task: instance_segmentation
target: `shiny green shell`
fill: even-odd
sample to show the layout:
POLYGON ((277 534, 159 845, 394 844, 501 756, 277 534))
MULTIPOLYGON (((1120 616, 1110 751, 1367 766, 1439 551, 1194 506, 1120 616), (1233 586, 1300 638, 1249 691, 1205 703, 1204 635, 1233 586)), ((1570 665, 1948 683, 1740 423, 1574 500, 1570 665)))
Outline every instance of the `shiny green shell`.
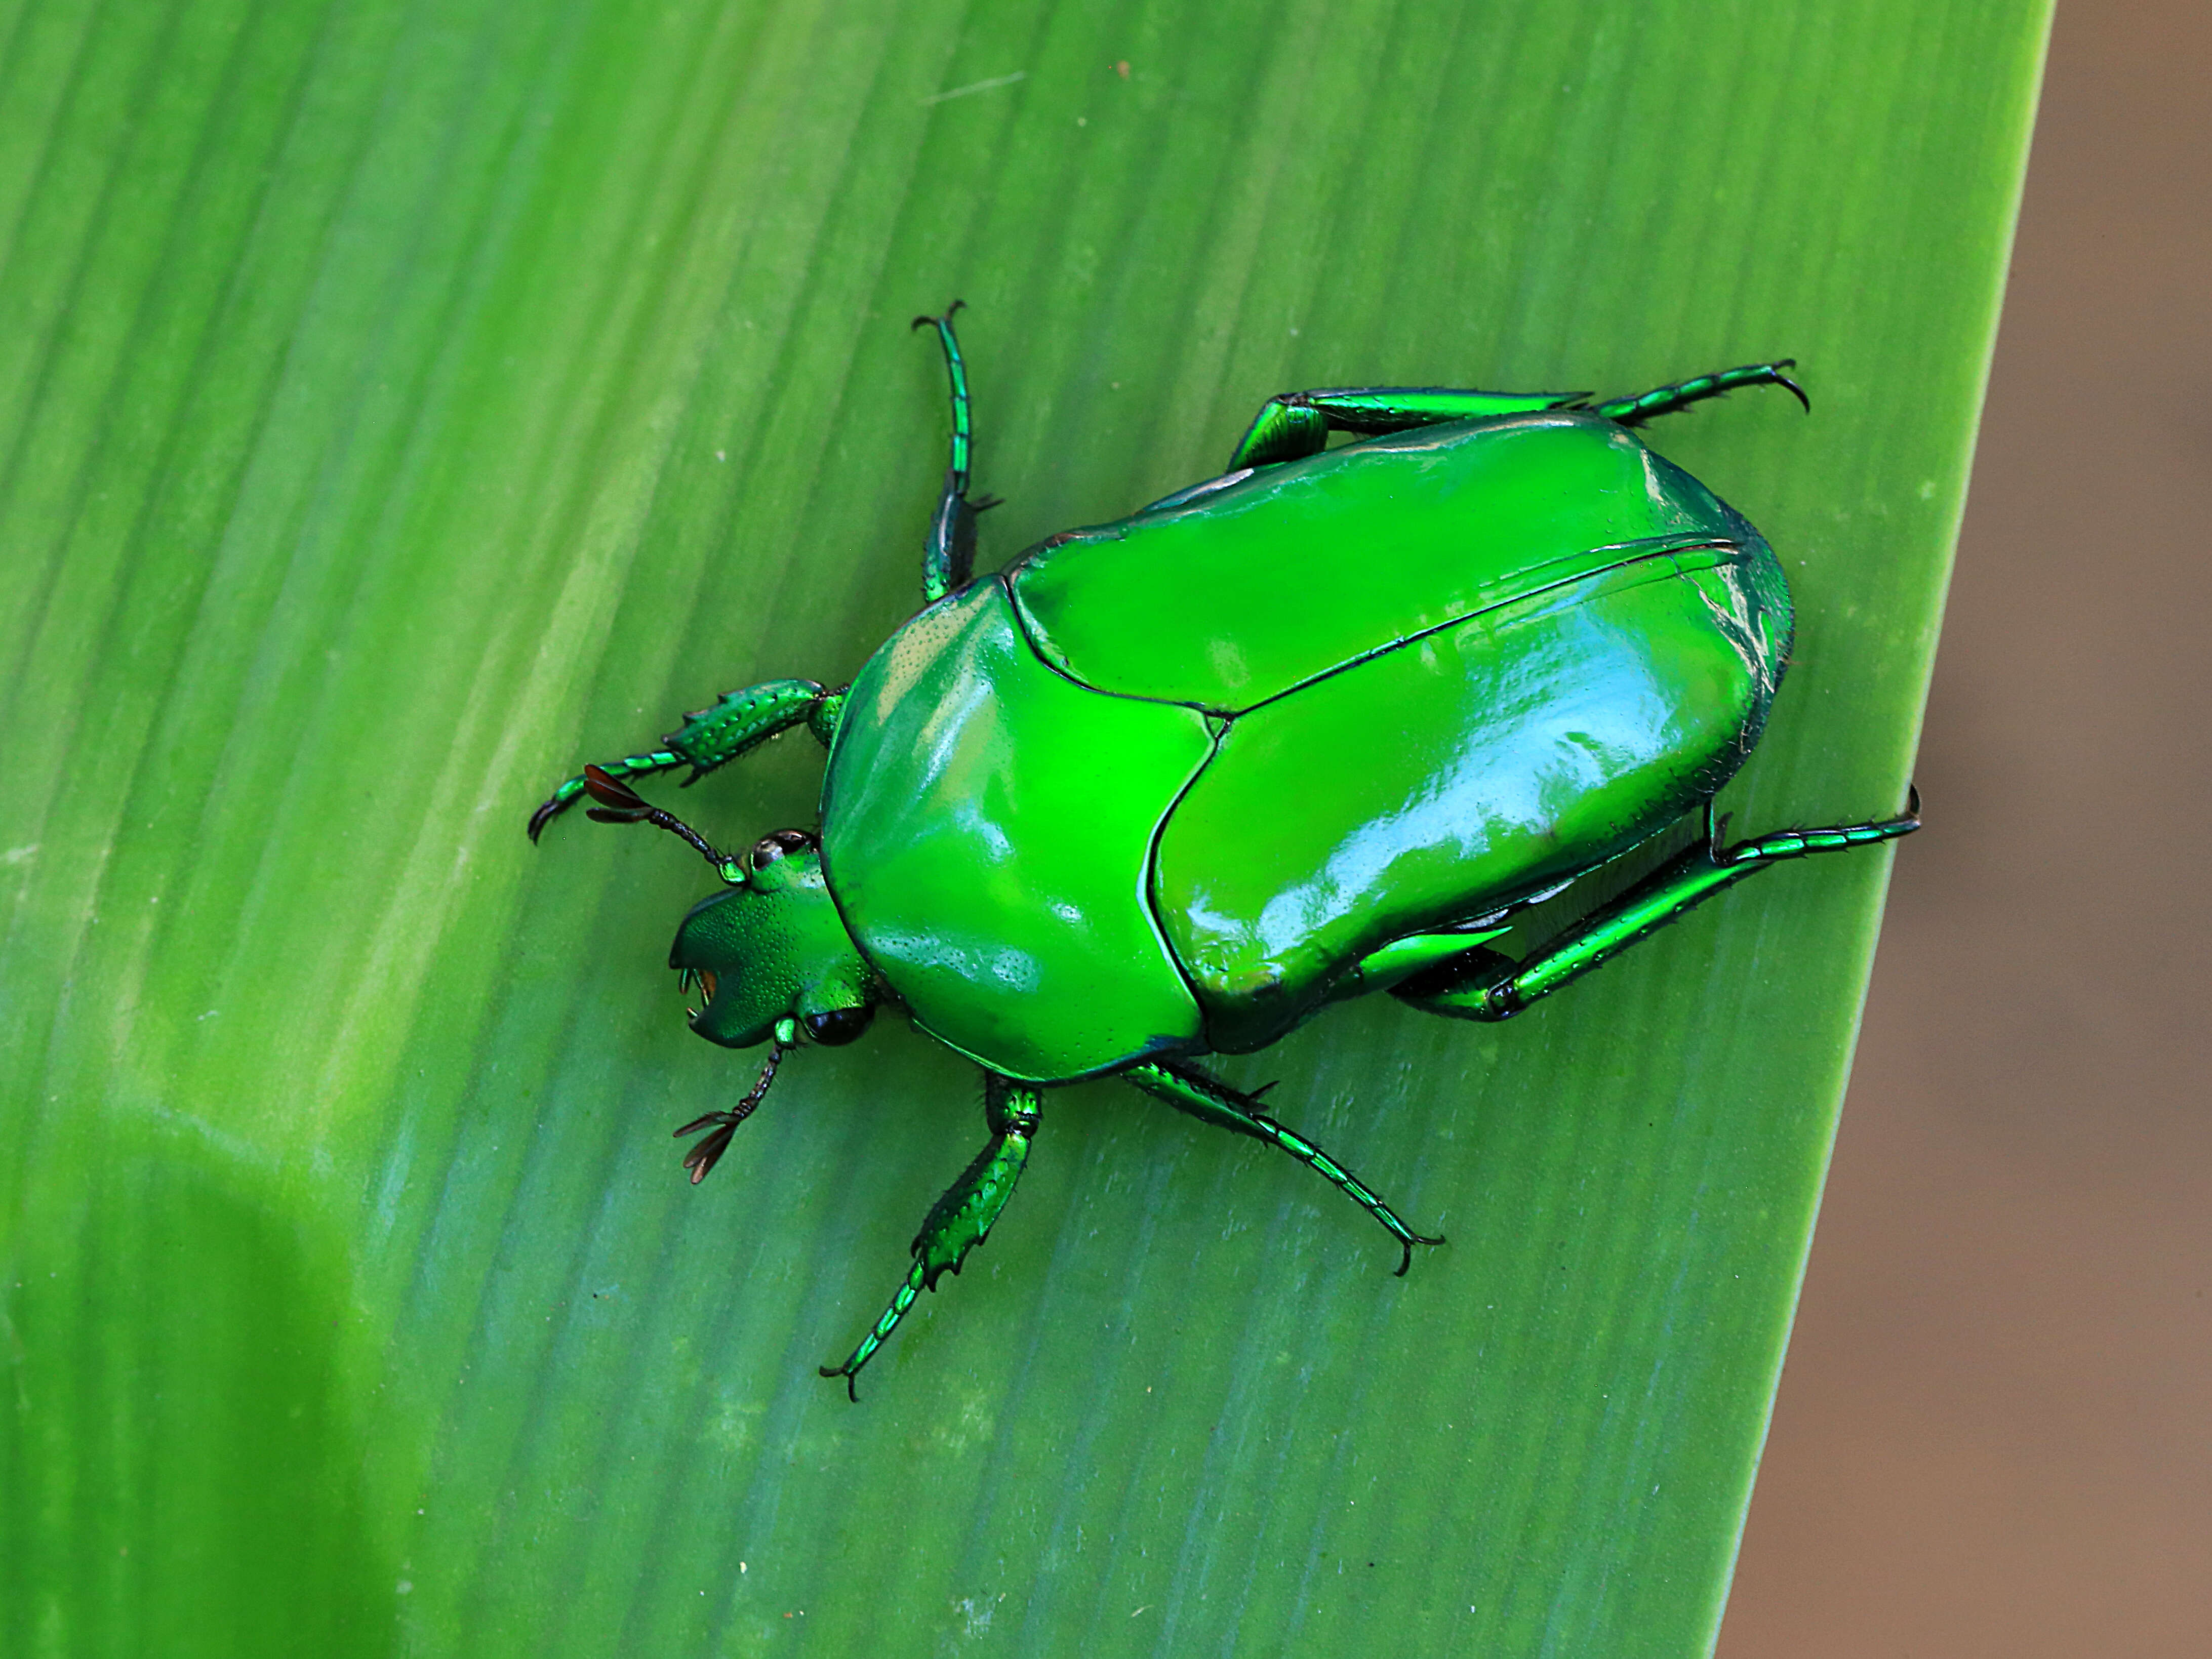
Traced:
POLYGON ((1343 988, 1364 957, 1395 939, 1493 911, 1617 855, 1673 823, 1734 772, 1759 736, 1789 652, 1791 608, 1778 561, 1747 521, 1619 424, 1588 413, 1559 411, 1433 426, 1214 481, 1114 523, 1054 538, 917 615, 878 651, 852 686, 825 775, 821 843, 830 887, 853 939, 922 1029, 1002 1074, 1039 1082, 1098 1074, 1147 1057, 1264 1047, 1343 988))

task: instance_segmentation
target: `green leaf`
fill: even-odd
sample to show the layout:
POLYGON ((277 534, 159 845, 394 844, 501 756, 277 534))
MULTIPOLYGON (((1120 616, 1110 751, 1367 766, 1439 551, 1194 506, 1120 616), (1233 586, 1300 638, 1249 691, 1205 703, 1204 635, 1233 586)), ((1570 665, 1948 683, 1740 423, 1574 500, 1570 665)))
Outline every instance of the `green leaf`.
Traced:
MULTIPOLYGON (((963 1276, 925 1298, 848 1403, 814 1366, 845 1352, 904 1272, 912 1228, 982 1140, 973 1070, 903 1028, 799 1055, 707 1185, 687 1187, 670 1128, 743 1092, 751 1066, 685 1034, 662 953, 705 873, 661 837, 563 821, 533 850, 523 818, 580 761, 624 753, 728 685, 793 673, 841 680, 912 610, 945 430, 939 365, 908 317, 964 297, 989 559, 1206 476, 1271 392, 1352 382, 1632 390, 1728 364, 1794 355, 1814 404, 1748 394, 1666 422, 1653 440, 1759 522, 1787 562, 1802 632, 1771 730, 1729 801, 1747 832, 1893 811, 1907 778, 1990 341, 2047 20, 2041 0, 1115 6, 301 1, 9 7, 0 64, 0 1650, 11 1654, 739 1654, 805 1640, 828 1652, 1697 1654, 1716 1628, 1817 1201, 1888 865, 1879 850, 1766 874, 1510 1027, 1475 1028, 1383 1005, 1336 1010, 1234 1073, 1449 1244, 1395 1279, 1395 1247, 1304 1170, 1107 1084, 1054 1095, 1021 1192, 963 1276)), ((685 809, 723 843, 809 817, 819 759, 801 735, 711 780, 685 809)))

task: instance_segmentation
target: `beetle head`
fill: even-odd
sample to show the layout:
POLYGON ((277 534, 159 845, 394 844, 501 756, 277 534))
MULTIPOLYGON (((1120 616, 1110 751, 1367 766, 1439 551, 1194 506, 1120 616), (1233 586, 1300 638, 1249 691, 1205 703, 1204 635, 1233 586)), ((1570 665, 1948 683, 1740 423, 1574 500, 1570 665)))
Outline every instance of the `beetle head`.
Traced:
POLYGON ((763 839, 742 860, 725 860, 721 868, 731 885, 696 904, 680 924, 669 961, 683 975, 687 990, 696 981, 706 998, 690 1022, 698 1034, 726 1047, 749 1048, 767 1040, 788 1019, 819 1043, 839 1044, 856 1039, 866 1028, 873 1010, 872 976, 842 921, 826 886, 816 839, 800 830, 779 830, 763 839))
MULTIPOLYGON (((725 1047, 749 1048, 775 1036, 778 1045, 759 1088, 743 1109, 757 1102, 784 1048, 803 1031, 818 1043, 842 1044, 859 1036, 869 1023, 876 997, 873 977, 836 911, 823 877, 817 841, 805 831, 773 831, 741 860, 719 852, 682 820, 647 802, 602 767, 585 768, 585 787, 596 804, 586 815, 603 823, 650 823, 677 836, 702 855, 728 885, 693 907, 679 927, 669 963, 682 974, 687 993, 696 981, 706 1000, 692 1015, 692 1029, 725 1047)), ((696 1180, 720 1153, 724 1133, 693 1167, 696 1180)))

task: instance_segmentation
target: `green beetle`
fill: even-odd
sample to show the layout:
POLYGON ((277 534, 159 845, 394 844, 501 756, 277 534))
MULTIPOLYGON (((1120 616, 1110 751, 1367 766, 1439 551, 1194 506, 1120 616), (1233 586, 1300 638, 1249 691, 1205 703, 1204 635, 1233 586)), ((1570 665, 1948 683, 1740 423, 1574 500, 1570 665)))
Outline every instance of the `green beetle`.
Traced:
POLYGON ((1893 839, 1918 827, 1917 799, 1902 817, 1722 844, 1711 802, 1758 740, 1789 656, 1792 609, 1778 561, 1746 520, 1634 435, 1638 423, 1744 386, 1795 386, 1785 360, 1714 373, 1629 398, 1386 387, 1289 393, 1267 404, 1223 473, 1108 525, 1053 535, 994 575, 970 580, 978 501, 969 500, 969 398, 951 312, 933 318, 951 380, 952 454, 924 556, 924 605, 841 690, 784 679, 726 694, 653 749, 571 777, 532 817, 530 835, 587 793, 594 819, 657 823, 690 842, 727 884, 684 918, 670 964, 704 994, 691 1029, 730 1048, 773 1044, 759 1081, 738 1104, 685 1124, 692 1180, 703 1179, 797 1042, 849 1042, 886 1003, 984 1069, 988 1144, 923 1222, 905 1283, 851 1356, 823 1373, 852 1382, 917 1296, 986 1237, 1024 1164, 1046 1085, 1112 1074, 1193 1115, 1283 1148, 1365 1207, 1401 1244, 1401 1274, 1422 1237, 1334 1160, 1192 1060, 1263 1048, 1330 1002, 1382 989, 1434 1013, 1502 1020, 1741 878, 1781 860, 1893 839), (800 724, 828 748, 818 833, 781 830, 733 858, 632 791, 625 779, 689 767, 688 782, 800 724), (1526 908, 1704 809, 1701 842, 1517 962, 1490 947, 1526 908))

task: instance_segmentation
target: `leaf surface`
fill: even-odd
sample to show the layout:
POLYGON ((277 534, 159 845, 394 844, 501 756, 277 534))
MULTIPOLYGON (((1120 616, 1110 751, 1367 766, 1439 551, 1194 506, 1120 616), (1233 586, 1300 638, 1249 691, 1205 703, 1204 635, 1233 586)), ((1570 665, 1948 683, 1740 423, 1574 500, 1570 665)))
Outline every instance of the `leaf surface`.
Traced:
MULTIPOLYGON (((0 711, 9 786, 0 850, 0 1650, 18 1654, 1122 1653, 1700 1654, 1717 1628, 1825 1169, 1881 900, 1887 850, 1765 874, 1511 1026, 1479 1029, 1387 1006, 1340 1008, 1231 1073, 1449 1244, 1395 1279, 1395 1247, 1291 1161, 1103 1084, 1054 1094, 1020 1193, 963 1277, 923 1299, 848 1404, 814 1367, 846 1352, 904 1271, 912 1228, 983 1139, 973 1071, 889 1020, 854 1048, 803 1052, 699 1191, 667 1131, 744 1093, 752 1066, 687 1036, 663 957, 674 921, 711 878, 664 837, 563 820, 533 850, 523 819, 561 775, 641 745, 727 686, 797 673, 840 684, 912 610, 946 426, 939 366, 907 319, 964 297, 988 562, 1210 474, 1270 393, 1363 382, 1628 392, 1734 363, 1795 356, 1814 404, 1742 394, 1655 427, 1653 441, 1758 521, 1786 560, 1801 628, 1773 726, 1726 803, 1747 833, 1894 811, 1913 753, 2025 155, 2048 8, 1974 0, 1183 6, 307 0, 98 8, 70 0, 0 21, 0 711)), ((819 757, 795 733, 682 799, 719 845, 810 817, 819 757)))

